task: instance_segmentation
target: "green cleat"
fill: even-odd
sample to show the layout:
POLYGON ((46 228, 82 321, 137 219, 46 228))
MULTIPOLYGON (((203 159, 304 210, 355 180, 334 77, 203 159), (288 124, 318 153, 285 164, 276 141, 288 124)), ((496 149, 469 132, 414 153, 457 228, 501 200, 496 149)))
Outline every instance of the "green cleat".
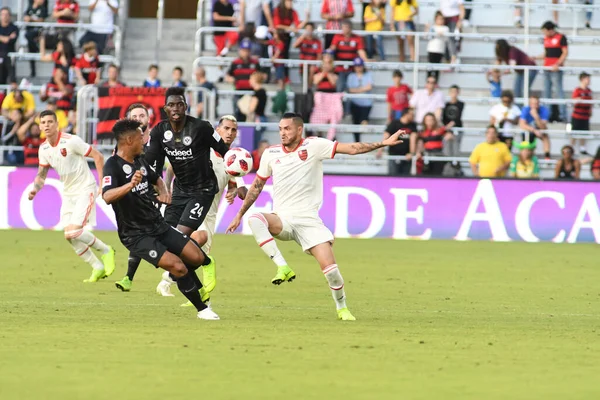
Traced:
POLYGON ((116 266, 115 261, 115 250, 111 247, 109 245, 109 251, 101 256, 101 259, 104 266, 106 276, 110 276, 114 271, 116 266))
POLYGON ((130 291, 132 286, 132 282, 127 275, 122 280, 115 282, 115 285, 116 287, 124 292, 126 292, 130 291))
MULTIPOLYGON (((203 286, 200 290, 201 299, 205 304, 210 305, 210 294, 206 291, 204 287, 203 286)), ((187 301, 187 302, 180 305, 182 307, 191 307, 194 305, 189 301, 187 301)))
POLYGON ((276 276, 272 279, 272 284, 276 285, 280 285, 282 283, 286 281, 291 282, 296 278, 296 274, 287 266, 278 267, 278 268, 276 276))
POLYGON ((355 321, 356 319, 350 312, 348 309, 348 308, 337 309, 338 319, 345 321, 355 321))
POLYGON ((202 266, 202 278, 203 288, 209 293, 213 291, 216 285, 216 263, 213 257, 212 258, 209 254, 208 257, 211 261, 210 264, 202 266))
POLYGON ((96 282, 107 277, 104 269, 100 270, 94 269, 93 268, 91 276, 83 281, 87 283, 96 282))

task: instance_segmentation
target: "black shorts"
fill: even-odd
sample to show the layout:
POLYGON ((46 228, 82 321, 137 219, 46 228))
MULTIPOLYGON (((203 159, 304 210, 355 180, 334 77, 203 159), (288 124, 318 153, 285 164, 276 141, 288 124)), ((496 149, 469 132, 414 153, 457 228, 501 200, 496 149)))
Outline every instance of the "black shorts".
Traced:
POLYGON ((180 225, 188 227, 194 230, 198 229, 204 220, 212 204, 215 195, 208 193, 200 193, 192 195, 174 191, 170 204, 166 207, 164 215, 165 221, 170 225, 174 227, 180 225))
POLYGON ((156 235, 147 235, 140 238, 129 243, 123 243, 132 255, 139 257, 158 268, 158 264, 164 253, 168 251, 178 256, 180 256, 184 248, 191 239, 187 236, 173 227, 169 227, 164 233, 156 235))
POLYGON ((590 129, 589 118, 588 120, 580 119, 572 117, 571 123, 572 125, 572 130, 577 131, 589 131, 590 129))

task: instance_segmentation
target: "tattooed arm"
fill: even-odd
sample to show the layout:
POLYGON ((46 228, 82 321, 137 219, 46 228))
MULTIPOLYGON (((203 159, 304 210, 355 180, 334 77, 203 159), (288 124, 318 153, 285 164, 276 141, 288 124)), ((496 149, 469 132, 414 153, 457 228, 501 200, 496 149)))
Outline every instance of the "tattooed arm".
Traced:
POLYGON ((383 140, 382 142, 370 143, 338 143, 336 150, 335 149, 336 154, 345 154, 354 155, 366 153, 383 147, 396 145, 403 142, 398 137, 406 132, 402 130, 398 130, 397 132, 383 140))
POLYGON ((250 208, 254 203, 262 191, 266 182, 266 180, 256 177, 247 194, 241 207, 236 216, 227 229, 226 233, 233 233, 237 229, 241 222, 243 216, 250 208))
POLYGON ((33 200, 35 196, 43 187, 49 170, 49 166, 41 166, 40 164, 38 171, 38 172, 34 180, 33 187, 28 196, 29 200, 33 200))

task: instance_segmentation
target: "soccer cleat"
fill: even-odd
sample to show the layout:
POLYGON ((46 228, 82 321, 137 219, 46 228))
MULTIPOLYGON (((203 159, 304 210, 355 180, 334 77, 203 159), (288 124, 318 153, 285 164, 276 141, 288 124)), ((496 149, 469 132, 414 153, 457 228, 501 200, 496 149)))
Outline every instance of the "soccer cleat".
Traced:
POLYGON ((132 282, 127 275, 122 280, 115 282, 115 285, 116 287, 124 292, 126 292, 130 291, 132 286, 132 282))
POLYGON ((174 296, 171 292, 171 283, 163 279, 158 285, 156 289, 157 293, 165 297, 174 297, 174 296))
POLYGON ((355 321, 356 319, 350 312, 348 308, 337 309, 338 319, 346 321, 355 321))
POLYGON ((92 272, 91 276, 83 281, 87 283, 96 282, 107 277, 104 269, 100 270, 96 269, 93 269, 92 272))
POLYGON ((109 251, 101 256, 102 263, 103 263, 106 276, 110 276, 114 271, 116 266, 115 261, 115 249, 109 246, 109 251))
POLYGON ((220 320, 219 316, 210 308, 206 307, 208 308, 203 309, 202 311, 198 312, 197 316, 199 319, 208 320, 220 320))
POLYGON ((207 265, 202 265, 202 282, 207 292, 208 293, 212 292, 216 285, 216 263, 213 257, 208 256, 211 262, 207 265))
POLYGON ((288 281, 286 282, 291 282, 296 278, 296 274, 287 266, 282 266, 278 268, 276 276, 272 279, 272 284, 276 285, 280 285, 283 282, 288 281))

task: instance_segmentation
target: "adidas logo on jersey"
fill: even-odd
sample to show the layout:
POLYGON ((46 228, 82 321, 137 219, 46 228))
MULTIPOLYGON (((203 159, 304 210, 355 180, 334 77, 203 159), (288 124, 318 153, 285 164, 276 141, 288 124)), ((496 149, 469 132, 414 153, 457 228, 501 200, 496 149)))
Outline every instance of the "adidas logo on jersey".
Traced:
POLYGON ((166 148, 165 151, 168 156, 175 157, 189 157, 193 156, 193 153, 191 148, 190 148, 186 150, 179 150, 166 148))

